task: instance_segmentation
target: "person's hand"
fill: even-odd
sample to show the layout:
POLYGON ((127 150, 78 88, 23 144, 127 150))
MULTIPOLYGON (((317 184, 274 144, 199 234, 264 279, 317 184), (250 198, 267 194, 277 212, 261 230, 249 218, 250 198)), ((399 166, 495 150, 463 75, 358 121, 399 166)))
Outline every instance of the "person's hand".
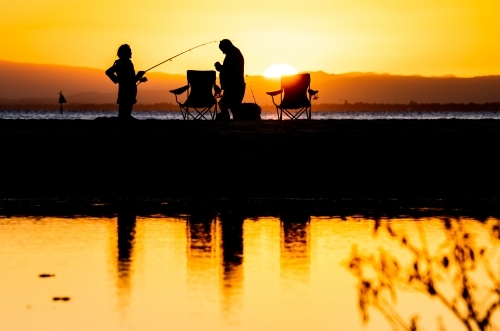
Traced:
POLYGON ((138 80, 142 83, 143 82, 147 82, 148 81, 147 77, 142 77, 138 80))
POLYGON ((216 62, 214 65, 217 71, 221 71, 222 67, 223 66, 219 63, 221 62, 216 62))
POLYGON ((137 74, 138 78, 142 78, 144 76, 145 72, 146 71, 139 71, 137 74))

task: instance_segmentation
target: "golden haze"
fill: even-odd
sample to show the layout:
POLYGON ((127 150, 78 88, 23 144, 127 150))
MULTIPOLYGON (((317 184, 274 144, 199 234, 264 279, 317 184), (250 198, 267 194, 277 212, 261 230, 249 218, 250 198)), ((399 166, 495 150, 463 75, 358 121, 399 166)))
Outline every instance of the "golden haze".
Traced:
MULTIPOLYGON (((207 1, 169 2, 154 0, 145 2, 127 1, 98 1, 28 0, 2 3, 0 26, 3 34, 1 59, 19 62, 57 64, 101 68, 107 68, 114 60, 117 47, 123 43, 130 43, 134 53, 133 59, 137 69, 146 69, 167 58, 201 43, 225 38, 232 39, 245 55, 247 74, 262 75, 266 68, 275 63, 290 64, 299 71, 323 71, 333 73, 364 71, 408 75, 414 74, 429 75, 454 74, 460 76, 470 76, 500 74, 500 44, 498 36, 500 29, 500 3, 496 0, 423 0, 419 1, 369 0, 253 1, 207 1)), ((188 69, 212 69, 214 62, 224 58, 215 43, 196 50, 160 67, 161 72, 184 73, 188 69)))

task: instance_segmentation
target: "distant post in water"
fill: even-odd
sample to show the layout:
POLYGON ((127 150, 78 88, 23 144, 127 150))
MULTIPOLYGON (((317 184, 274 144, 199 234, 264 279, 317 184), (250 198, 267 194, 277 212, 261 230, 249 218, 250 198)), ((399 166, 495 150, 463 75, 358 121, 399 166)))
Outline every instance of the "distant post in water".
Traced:
POLYGON ((63 112, 63 103, 67 103, 66 99, 65 98, 62 93, 62 91, 60 91, 59 96, 60 94, 59 98, 60 110, 61 115, 63 112))

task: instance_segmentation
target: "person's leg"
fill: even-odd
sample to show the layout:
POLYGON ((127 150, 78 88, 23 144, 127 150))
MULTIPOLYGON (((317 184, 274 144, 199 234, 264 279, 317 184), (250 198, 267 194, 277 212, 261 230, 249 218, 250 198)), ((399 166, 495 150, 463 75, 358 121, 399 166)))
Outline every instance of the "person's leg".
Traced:
POLYGON ((131 116, 132 113, 134 104, 130 104, 130 106, 127 111, 128 117, 128 118, 132 118, 132 114, 131 116))
POLYGON ((238 105, 241 104, 245 95, 246 88, 246 84, 243 84, 238 90, 239 95, 238 96, 238 105))
POLYGON ((237 86, 233 89, 232 89, 230 94, 229 107, 228 107, 233 115, 233 119, 237 117, 238 117, 239 108, 242 103, 245 94, 246 84, 244 84, 240 86, 237 86))
POLYGON ((235 113, 237 109, 241 104, 245 94, 246 84, 237 86, 233 86, 225 89, 222 97, 219 102, 220 116, 219 114, 220 119, 229 119, 229 109, 233 114, 233 119, 235 113))
MULTIPOLYGON (((224 93, 218 103, 220 112, 219 115, 218 113, 216 119, 221 120, 223 120, 230 119, 229 112, 229 105, 227 93, 225 90, 224 93)), ((230 97, 230 92, 229 95, 230 97)))
POLYGON ((127 119, 131 117, 132 110, 133 108, 133 104, 119 104, 118 111, 119 111, 118 116, 119 118, 123 119, 127 119))

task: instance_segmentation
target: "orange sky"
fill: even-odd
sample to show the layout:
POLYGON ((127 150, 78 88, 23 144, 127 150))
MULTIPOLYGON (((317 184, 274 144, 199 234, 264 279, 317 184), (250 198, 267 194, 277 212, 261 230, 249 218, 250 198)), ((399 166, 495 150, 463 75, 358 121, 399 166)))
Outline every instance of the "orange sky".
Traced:
MULTIPOLYGON (((262 75, 266 68, 276 63, 288 63, 300 71, 314 71, 321 70, 331 73, 358 71, 398 74, 445 75, 470 76, 500 74, 500 0, 340 0, 278 1, 258 0, 251 1, 229 0, 216 1, 194 0, 180 2, 154 0, 140 1, 89 0, 85 1, 49 0, 26 0, 3 2, 0 17, 0 28, 3 32, 1 59, 20 62, 57 64, 101 68, 107 68, 113 63, 117 47, 124 42, 132 46, 136 69, 146 69, 165 59, 196 45, 213 40, 230 39, 241 49, 246 58, 246 74, 262 75)), ((180 57, 158 68, 162 72, 183 73, 188 69, 213 69, 213 62, 223 60, 223 55, 214 43, 180 57)))

